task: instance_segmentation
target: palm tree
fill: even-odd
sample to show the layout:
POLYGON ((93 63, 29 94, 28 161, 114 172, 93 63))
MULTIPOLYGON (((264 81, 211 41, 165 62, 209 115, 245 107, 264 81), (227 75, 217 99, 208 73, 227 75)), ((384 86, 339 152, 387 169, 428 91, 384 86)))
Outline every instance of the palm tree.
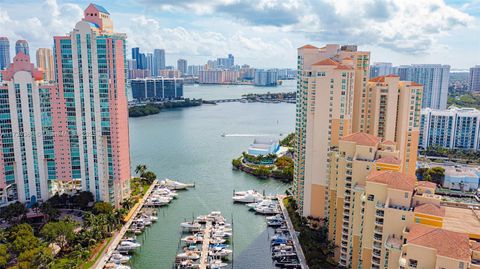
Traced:
POLYGON ((147 170, 147 166, 144 164, 140 164, 136 166, 135 173, 139 175, 141 176, 139 177, 143 177, 143 175, 147 170))

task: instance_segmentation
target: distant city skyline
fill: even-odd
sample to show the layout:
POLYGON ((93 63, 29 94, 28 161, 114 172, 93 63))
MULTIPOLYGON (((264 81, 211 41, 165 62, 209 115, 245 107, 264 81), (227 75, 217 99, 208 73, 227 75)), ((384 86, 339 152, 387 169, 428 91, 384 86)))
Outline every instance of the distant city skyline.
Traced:
MULTIPOLYGON (((309 0, 269 1, 164 1, 160 3, 150 0, 133 0, 118 2, 108 0, 98 0, 98 4, 109 7, 116 29, 127 34, 128 54, 132 47, 139 47, 144 51, 152 52, 156 49, 165 49, 167 65, 175 65, 178 58, 184 58, 191 64, 201 64, 212 58, 221 57, 230 53, 234 54, 238 63, 245 63, 262 68, 296 68, 296 48, 308 42, 314 45, 327 43, 356 44, 362 49, 375 52, 371 62, 392 62, 394 66, 406 64, 449 64, 454 69, 467 69, 480 63, 478 49, 480 30, 480 1, 474 0, 465 2, 456 0, 398 1, 362 1, 351 4, 345 1, 309 0), (429 20, 424 19, 424 14, 429 14, 429 20), (356 19, 351 19, 355 13, 356 19)), ((83 7, 91 1, 25 1, 20 4, 12 1, 2 1, 0 21, 1 35, 9 38, 12 58, 15 41, 23 38, 29 42, 31 52, 41 47, 51 47, 52 35, 64 35, 70 31, 68 22, 80 20, 83 7), (25 10, 25 3, 30 7, 25 10)))

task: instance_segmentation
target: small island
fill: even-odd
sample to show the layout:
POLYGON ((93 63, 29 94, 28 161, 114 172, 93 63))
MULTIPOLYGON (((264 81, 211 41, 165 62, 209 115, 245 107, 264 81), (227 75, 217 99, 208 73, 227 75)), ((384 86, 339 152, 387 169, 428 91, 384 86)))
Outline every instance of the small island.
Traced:
POLYGON ((292 133, 279 142, 271 139, 268 140, 264 139, 255 139, 254 142, 247 152, 243 152, 241 156, 232 160, 233 169, 234 168, 253 175, 259 178, 273 178, 289 182, 293 180, 293 175, 294 163, 292 158, 293 156, 293 152, 294 134, 292 133))
POLYGON ((184 99, 175 100, 161 101, 154 101, 143 103, 139 103, 130 105, 128 109, 129 117, 140 117, 157 114, 163 109, 186 107, 198 106, 202 105, 202 99, 192 99, 186 98, 184 99))

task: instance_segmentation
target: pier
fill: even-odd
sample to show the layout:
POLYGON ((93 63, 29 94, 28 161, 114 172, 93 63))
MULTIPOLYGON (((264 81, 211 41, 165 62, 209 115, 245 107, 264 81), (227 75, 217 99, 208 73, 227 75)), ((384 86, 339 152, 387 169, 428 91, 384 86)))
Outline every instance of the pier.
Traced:
POLYGON ((208 264, 208 254, 210 242, 211 235, 212 221, 207 221, 206 224, 203 241, 201 253, 199 269, 206 269, 208 264))
POLYGON ((308 265, 301 246, 298 239, 297 234, 289 216, 288 212, 283 203, 283 199, 287 196, 283 195, 277 195, 277 199, 278 199, 283 216, 286 221, 289 232, 291 234, 293 243, 298 257, 298 259, 302 269, 309 269, 308 265))
POLYGON ((126 218, 126 222, 119 231, 115 233, 112 239, 102 255, 94 265, 92 268, 103 269, 105 265, 108 261, 113 252, 121 241, 124 236, 127 232, 133 221, 138 214, 144 206, 146 200, 158 184, 158 181, 154 181, 144 195, 140 200, 132 209, 129 213, 126 218))

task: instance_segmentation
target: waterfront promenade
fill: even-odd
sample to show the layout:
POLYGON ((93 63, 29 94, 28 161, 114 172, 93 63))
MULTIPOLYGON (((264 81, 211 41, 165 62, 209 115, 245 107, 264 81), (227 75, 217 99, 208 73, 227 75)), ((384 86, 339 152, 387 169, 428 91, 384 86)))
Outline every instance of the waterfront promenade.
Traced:
POLYGON ((97 261, 92 268, 99 269, 103 269, 105 265, 108 261, 113 252, 116 248, 126 233, 128 229, 137 215, 141 210, 146 200, 157 185, 159 181, 154 181, 144 195, 140 200, 129 213, 126 218, 126 222, 119 231, 117 231, 114 235, 108 246, 101 255, 101 256, 97 261))
POLYGON ((282 211, 283 216, 286 221, 288 229, 292 237, 292 239, 298 258, 300 264, 302 269, 309 269, 301 246, 298 239, 297 234, 289 216, 289 214, 283 202, 283 199, 287 197, 284 195, 277 195, 277 198, 282 211))

